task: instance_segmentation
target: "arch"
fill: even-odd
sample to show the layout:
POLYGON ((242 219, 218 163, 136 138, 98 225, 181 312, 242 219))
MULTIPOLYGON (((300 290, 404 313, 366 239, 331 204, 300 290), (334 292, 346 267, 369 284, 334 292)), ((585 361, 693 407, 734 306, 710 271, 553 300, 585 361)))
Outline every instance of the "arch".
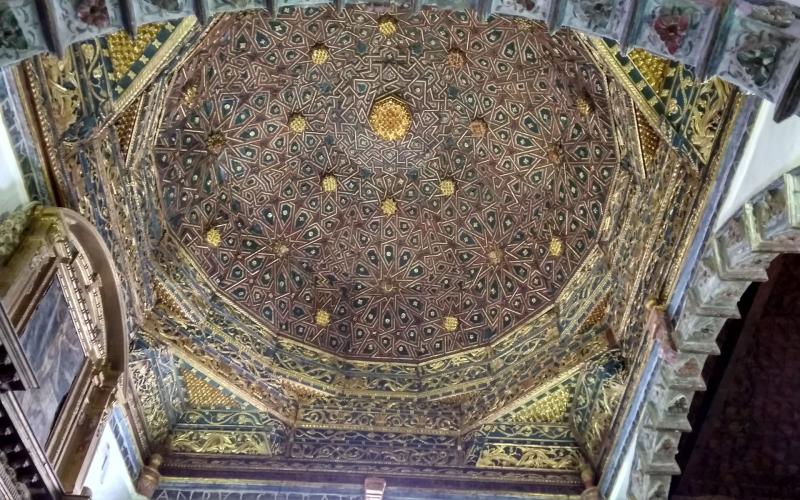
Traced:
MULTIPOLYGON (((16 242, 12 254, 0 268, 0 297, 20 340, 27 334, 27 325, 37 314, 55 317, 54 312, 68 310, 83 352, 77 357, 70 357, 69 385, 65 390, 60 410, 53 414, 48 434, 40 434, 37 440, 66 492, 79 493, 119 386, 123 386, 128 357, 128 331, 121 285, 113 259, 101 236, 91 223, 72 210, 52 207, 36 207, 22 215, 27 218, 24 231, 16 242), (41 314, 37 308, 46 298, 47 306, 41 314)), ((30 393, 23 391, 16 396, 25 399, 30 393)), ((49 383, 52 375, 48 375, 39 383, 49 383)), ((52 322, 35 324, 51 328, 52 322)), ((60 353, 64 344, 57 344, 60 353)), ((41 347, 30 352, 42 352, 41 347)))
POLYGON ((59 208, 58 211, 68 232, 73 238, 73 242, 87 258, 90 264, 99 277, 98 289, 102 303, 103 311, 104 328, 106 335, 107 356, 106 361, 108 368, 116 372, 124 373, 128 364, 128 327, 125 316, 125 306, 120 292, 122 288, 111 253, 95 226, 75 211, 65 208, 59 208))
POLYGON ((666 499, 672 475, 681 474, 675 458, 681 433, 690 431, 688 412, 694 393, 706 389, 701 372, 707 356, 719 353, 716 338, 727 319, 739 317, 737 303, 742 294, 752 282, 762 282, 767 280, 766 269, 774 258, 783 253, 800 253, 800 167, 785 174, 748 202, 707 241, 690 282, 683 307, 672 320, 674 326, 667 341, 670 345, 661 347, 671 352, 660 360, 643 406, 641 424, 636 444, 629 496, 638 499, 666 499))

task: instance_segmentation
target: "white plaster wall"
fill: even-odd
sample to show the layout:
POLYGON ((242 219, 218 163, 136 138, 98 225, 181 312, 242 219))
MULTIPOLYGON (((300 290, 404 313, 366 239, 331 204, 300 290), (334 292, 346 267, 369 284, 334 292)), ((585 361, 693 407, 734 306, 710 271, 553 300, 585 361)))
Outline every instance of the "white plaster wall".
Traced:
POLYGON ((23 181, 9 138, 7 131, 2 119, 0 119, 0 215, 13 210, 29 201, 27 193, 24 186, 23 181))
POLYGON ((124 462, 123 456, 115 439, 110 424, 106 423, 101 439, 91 463, 84 486, 88 487, 91 491, 93 500, 124 500, 143 499, 144 497, 135 493, 135 489, 124 462))
POLYGON ((782 174, 800 165, 800 117, 794 116, 778 124, 773 121, 774 105, 764 101, 759 110, 746 146, 719 211, 715 223, 715 230, 719 228, 741 208, 745 202, 765 188, 782 174))

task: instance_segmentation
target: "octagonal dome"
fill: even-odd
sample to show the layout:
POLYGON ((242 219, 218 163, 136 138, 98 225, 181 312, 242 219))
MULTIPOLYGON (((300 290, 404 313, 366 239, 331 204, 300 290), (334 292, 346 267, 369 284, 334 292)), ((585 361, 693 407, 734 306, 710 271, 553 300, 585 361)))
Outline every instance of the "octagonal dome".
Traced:
POLYGON ((342 357, 413 362, 487 344, 518 328, 551 306, 596 242, 607 196, 618 162, 603 77, 575 34, 566 31, 550 37, 544 27, 524 27, 507 18, 480 23, 472 13, 433 11, 395 16, 396 30, 390 37, 380 32, 379 13, 354 8, 341 13, 327 7, 298 10, 276 21, 263 12, 223 18, 174 78, 155 150, 161 195, 170 230, 220 292, 272 332, 342 357), (370 123, 370 112, 388 96, 407 107, 407 130, 384 141, 370 123), (313 57, 314 47, 326 46, 326 60, 313 57))

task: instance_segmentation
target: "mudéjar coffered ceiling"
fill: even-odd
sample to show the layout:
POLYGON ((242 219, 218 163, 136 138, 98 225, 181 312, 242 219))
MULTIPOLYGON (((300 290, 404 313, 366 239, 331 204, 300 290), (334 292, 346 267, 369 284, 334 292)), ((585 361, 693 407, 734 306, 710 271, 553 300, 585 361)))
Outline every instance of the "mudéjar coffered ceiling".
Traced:
POLYGON ((531 29, 505 17, 479 22, 473 12, 427 11, 390 15, 363 9, 295 9, 275 19, 262 11, 220 19, 174 75, 154 149, 161 198, 169 230, 219 292, 274 333, 344 357, 377 360, 423 360, 494 342, 551 306, 596 243, 608 194, 619 162, 604 78, 575 34, 564 30, 552 36, 539 26, 531 29))
POLYGON ((37 115, 55 118, 46 128, 62 160, 54 175, 60 197, 99 227, 120 271, 132 334, 128 419, 143 454, 164 452, 164 477, 245 479, 257 477, 361 483, 365 474, 387 477, 390 483, 439 488, 444 480, 470 491, 505 489, 571 495, 582 491, 581 463, 600 471, 612 453, 612 441, 649 350, 645 304, 665 298, 673 287, 719 167, 717 159, 738 97, 721 81, 697 82, 689 70, 639 51, 626 56, 612 42, 592 40, 566 29, 550 35, 544 25, 500 16, 485 21, 462 5, 442 2, 413 14, 409 6, 284 7, 216 16, 207 26, 191 19, 143 28, 134 43, 123 33, 71 48, 62 62, 42 56, 25 67, 43 97, 37 115))

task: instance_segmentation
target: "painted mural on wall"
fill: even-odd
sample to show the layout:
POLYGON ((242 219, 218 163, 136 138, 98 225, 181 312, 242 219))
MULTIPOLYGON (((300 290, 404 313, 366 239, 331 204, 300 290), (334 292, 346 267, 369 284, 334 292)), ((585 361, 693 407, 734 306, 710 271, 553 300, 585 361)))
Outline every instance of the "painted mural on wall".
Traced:
POLYGON ((36 389, 15 393, 20 405, 38 442, 45 446, 61 406, 85 359, 75 326, 70 315, 66 301, 59 282, 54 280, 38 305, 26 326, 21 338, 21 344, 33 368, 40 387, 36 389))

